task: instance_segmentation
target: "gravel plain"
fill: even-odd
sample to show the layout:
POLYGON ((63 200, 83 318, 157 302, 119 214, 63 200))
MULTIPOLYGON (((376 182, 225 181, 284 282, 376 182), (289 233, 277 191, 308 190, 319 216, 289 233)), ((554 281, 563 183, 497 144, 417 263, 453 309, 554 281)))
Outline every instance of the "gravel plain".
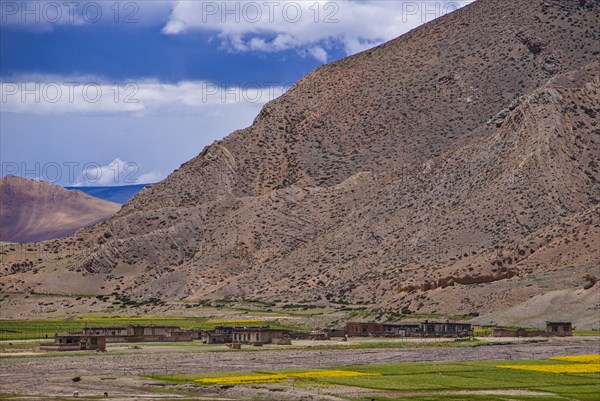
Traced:
MULTIPOLYGON (((295 368, 313 368, 348 365, 385 364, 422 361, 441 362, 480 360, 539 359, 555 356, 600 353, 600 340, 593 338, 564 338, 538 342, 527 342, 519 341, 464 348, 449 347, 437 348, 346 349, 293 349, 216 352, 194 352, 176 347, 170 352, 154 347, 144 347, 128 354, 122 350, 96 354, 53 356, 0 357, 0 393, 25 394, 40 397, 67 397, 78 391, 80 397, 109 393, 109 399, 143 400, 166 397, 156 393, 157 383, 139 376, 158 374, 255 370, 295 368), (72 378, 80 376, 81 380, 75 383, 72 378)), ((216 393, 204 398, 199 394, 197 399, 218 399, 216 393)), ((287 399, 286 394, 277 394, 278 399, 287 399)), ((227 399, 254 399, 247 395, 242 398, 222 398, 227 399)), ((297 399, 313 399, 302 396, 296 393, 297 399)))

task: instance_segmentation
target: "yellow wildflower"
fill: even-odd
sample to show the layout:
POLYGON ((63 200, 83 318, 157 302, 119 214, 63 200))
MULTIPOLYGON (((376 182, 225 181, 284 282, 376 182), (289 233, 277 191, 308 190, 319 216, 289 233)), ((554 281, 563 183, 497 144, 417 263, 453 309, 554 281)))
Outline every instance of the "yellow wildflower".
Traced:
POLYGON ((587 354, 589 355, 567 356, 560 356, 551 358, 549 359, 568 362, 589 363, 596 364, 600 364, 600 354, 587 354))
POLYGON ((315 378, 344 377, 369 376, 377 376, 381 374, 377 373, 366 373, 354 371, 336 370, 324 370, 320 371, 290 372, 286 373, 255 375, 250 375, 210 378, 201 378, 194 380, 197 383, 211 385, 235 385, 259 383, 269 383, 278 382, 293 378, 302 378, 306 379, 315 378))
POLYGON ((549 359, 565 362, 573 362, 571 363, 544 365, 538 364, 526 365, 501 365, 496 367, 500 368, 543 372, 556 373, 600 373, 600 355, 596 354, 588 354, 590 355, 566 356, 560 356, 551 358, 549 359))
POLYGON ((289 376, 282 374, 271 374, 267 375, 257 375, 237 376, 214 378, 208 378, 196 379, 195 382, 202 384, 225 385, 249 384, 254 383, 260 383, 277 382, 285 379, 289 376))
POLYGON ((289 377, 310 378, 335 377, 345 377, 368 376, 377 376, 381 374, 377 373, 367 373, 354 371, 334 370, 324 370, 322 371, 313 371, 293 373, 288 373, 289 377))
POLYGON ((553 373, 600 373, 600 364, 587 364, 577 363, 575 364, 566 364, 544 365, 502 365, 496 366, 499 368, 523 370, 553 373))

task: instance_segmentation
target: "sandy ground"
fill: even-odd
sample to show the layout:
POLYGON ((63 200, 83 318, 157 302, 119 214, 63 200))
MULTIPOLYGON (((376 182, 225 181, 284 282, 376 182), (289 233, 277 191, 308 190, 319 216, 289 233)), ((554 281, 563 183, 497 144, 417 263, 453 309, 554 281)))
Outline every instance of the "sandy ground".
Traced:
MULTIPOLYGON (((262 350, 258 352, 191 352, 173 347, 170 352, 155 352, 154 347, 143 347, 147 352, 122 354, 112 350, 107 353, 97 354, 33 357, 1 357, 0 392, 63 397, 71 395, 76 391, 82 396, 102 395, 106 390, 112 400, 150 399, 165 395, 155 393, 161 386, 149 380, 139 378, 140 375, 248 370, 296 368, 314 368, 341 365, 383 364, 422 361, 453 361, 519 359, 538 359, 561 355, 572 355, 592 353, 600 353, 600 341, 596 338, 589 338, 586 342, 579 339, 552 339, 546 342, 532 343, 520 342, 464 348, 424 348, 336 350, 262 350), (81 382, 74 383, 71 378, 81 376, 81 382)), ((208 390, 216 393, 197 395, 201 399, 253 399, 239 393, 242 389, 213 389, 208 390)), ((273 389, 259 387, 253 389, 252 397, 259 399, 288 399, 288 394, 273 394, 273 389)), ((318 394, 308 389, 296 389, 295 396, 299 399, 311 400, 311 394, 318 394), (307 393, 301 396, 298 391, 307 393)), ((338 399, 320 396, 316 399, 338 399)))

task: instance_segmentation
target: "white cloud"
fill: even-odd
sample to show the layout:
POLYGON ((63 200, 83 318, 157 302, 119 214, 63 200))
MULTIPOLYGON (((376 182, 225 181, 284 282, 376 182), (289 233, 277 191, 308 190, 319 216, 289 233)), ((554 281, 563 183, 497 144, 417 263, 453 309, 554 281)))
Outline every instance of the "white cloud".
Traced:
POLYGON ((0 103, 2 112, 45 115, 70 113, 75 114, 123 114, 141 117, 147 115, 167 115, 193 113, 204 113, 209 114, 220 113, 242 107, 259 108, 269 101, 283 94, 288 86, 281 83, 249 83, 243 86, 234 86, 228 87, 205 81, 185 81, 174 84, 150 80, 138 80, 110 83, 94 77, 27 76, 0 82, 0 103))
POLYGON ((165 175, 157 171, 152 171, 147 173, 141 174, 137 180, 138 184, 146 184, 155 183, 160 181, 165 178, 165 175))
POLYGON ((322 62, 325 63, 327 62, 328 55, 326 51, 321 47, 320 46, 316 46, 309 49, 309 52, 313 57, 322 62))
POLYGON ((116 159, 106 165, 101 165, 97 163, 87 163, 85 167, 81 171, 79 179, 74 186, 104 186, 127 185, 155 183, 165 178, 164 174, 157 171, 156 170, 144 173, 140 173, 141 167, 139 164, 132 162, 126 162, 117 157, 116 159))
POLYGON ((230 1, 198 0, 111 1, 81 0, 76 2, 48 0, 26 0, 22 1, 0 1, 0 24, 8 28, 43 31, 52 31, 58 26, 119 25, 134 29, 140 26, 155 26, 167 35, 177 35, 192 31, 202 31, 216 34, 223 49, 244 52, 248 51, 271 52, 293 49, 322 61, 327 59, 324 54, 339 46, 343 47, 345 54, 350 55, 390 40, 424 23, 460 8, 474 0, 422 0, 418 1, 360 0, 305 0, 255 1, 242 0, 230 1))
POLYGON ((327 61, 327 49, 341 43, 347 56, 390 40, 424 23, 460 8, 474 0, 450 1, 446 0, 434 1, 353 1, 349 0, 329 1, 292 1, 288 0, 277 2, 243 1, 222 2, 210 1, 181 1, 176 3, 166 24, 163 29, 163 33, 173 35, 195 30, 213 32, 217 33, 224 48, 236 51, 256 51, 269 52, 293 49, 309 54, 322 62, 327 61))
POLYGON ((201 81, 187 81, 174 84, 148 80, 138 80, 135 95, 130 99, 139 101, 125 103, 125 98, 134 92, 123 83, 111 84, 92 76, 83 77, 30 75, 18 77, 10 81, 0 82, 0 157, 2 168, 10 168, 14 174, 42 178, 68 186, 79 185, 121 185, 159 181, 185 161, 195 156, 202 148, 236 130, 249 126, 267 101, 282 94, 286 88, 279 84, 269 83, 230 87, 224 87, 201 81), (96 82, 103 93, 96 103, 87 101, 81 92, 84 83, 96 82), (64 93, 54 102, 55 93, 50 93, 58 86, 64 93), (116 85, 120 88, 116 102, 114 98, 116 85), (69 100, 69 88, 77 89, 69 100), (77 81, 83 85, 63 84, 77 81), (55 174, 57 162, 60 174, 55 174), (120 157, 114 158, 116 148, 120 157))
POLYGON ((373 47, 381 43, 376 41, 372 41, 367 39, 363 39, 351 36, 344 37, 344 44, 347 54, 355 54, 373 47))

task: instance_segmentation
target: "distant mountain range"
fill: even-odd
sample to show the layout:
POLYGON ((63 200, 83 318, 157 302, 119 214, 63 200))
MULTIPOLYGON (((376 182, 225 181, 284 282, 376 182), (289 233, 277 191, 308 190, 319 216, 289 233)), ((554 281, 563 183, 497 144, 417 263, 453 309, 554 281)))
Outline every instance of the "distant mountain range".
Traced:
POLYGON ((102 200, 91 196, 80 191, 69 191, 59 186, 39 181, 31 180, 13 176, 6 176, 0 180, 0 241, 13 242, 31 242, 64 237, 72 234, 80 229, 97 223, 115 214, 120 208, 119 204, 102 200))
POLYGON ((100 199, 120 204, 124 204, 125 203, 149 184, 139 184, 137 185, 116 186, 98 187, 64 187, 69 190, 78 190, 100 199))

